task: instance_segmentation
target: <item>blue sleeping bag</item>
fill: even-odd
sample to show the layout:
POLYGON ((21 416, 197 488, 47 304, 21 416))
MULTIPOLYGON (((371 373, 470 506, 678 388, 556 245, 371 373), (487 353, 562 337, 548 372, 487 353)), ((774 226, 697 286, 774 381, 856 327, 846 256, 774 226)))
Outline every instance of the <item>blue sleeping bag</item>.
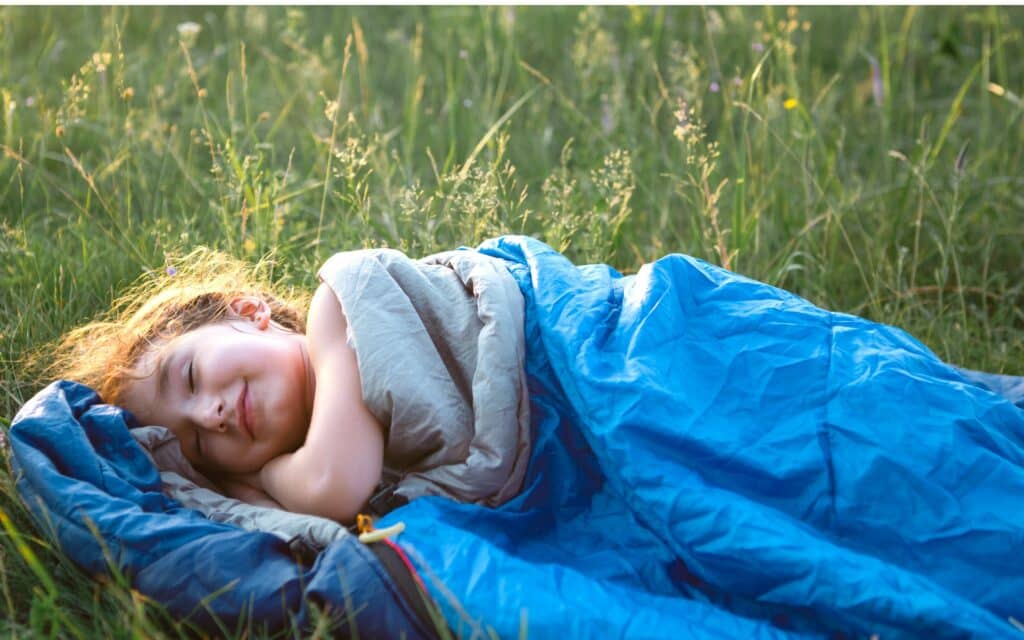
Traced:
MULTIPOLYGON (((819 309, 799 297, 685 256, 668 256, 625 278, 606 265, 577 267, 538 240, 502 236, 477 250, 506 261, 526 300, 526 338, 534 446, 524 489, 498 510, 424 497, 388 514, 379 525, 406 524, 396 542, 415 566, 451 629, 461 635, 492 631, 503 637, 627 637, 759 638, 820 637, 1006 637, 1015 633, 1011 620, 1024 616, 1024 379, 956 370, 899 329, 819 309)), ((103 573, 107 562, 92 532, 99 532, 136 589, 211 630, 217 616, 229 627, 247 613, 270 629, 308 618, 310 602, 352 612, 364 637, 429 636, 377 556, 350 537, 330 545, 310 566, 295 562, 286 544, 276 537, 210 522, 161 495, 158 474, 128 433, 124 413, 80 385, 61 381, 42 391, 18 414, 10 431, 19 491, 45 529, 53 532, 65 552, 89 572, 103 573)))

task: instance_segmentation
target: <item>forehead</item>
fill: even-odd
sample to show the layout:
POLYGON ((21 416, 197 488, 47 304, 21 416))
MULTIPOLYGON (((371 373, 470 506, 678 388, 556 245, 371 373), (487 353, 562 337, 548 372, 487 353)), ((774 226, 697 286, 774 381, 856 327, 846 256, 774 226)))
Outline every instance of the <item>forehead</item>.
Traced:
POLYGON ((177 354, 186 350, 196 350, 223 343, 226 338, 237 337, 239 333, 247 333, 245 324, 228 320, 204 325, 170 338, 155 341, 144 350, 133 369, 135 380, 146 380, 152 378, 162 390, 169 374, 169 366, 177 354))
POLYGON ((168 366, 177 354, 183 350, 200 348, 210 340, 214 340, 223 337, 223 332, 232 330, 227 322, 204 325, 188 331, 176 336, 153 342, 139 358, 134 370, 139 379, 155 378, 156 383, 162 387, 166 381, 168 373, 168 366))

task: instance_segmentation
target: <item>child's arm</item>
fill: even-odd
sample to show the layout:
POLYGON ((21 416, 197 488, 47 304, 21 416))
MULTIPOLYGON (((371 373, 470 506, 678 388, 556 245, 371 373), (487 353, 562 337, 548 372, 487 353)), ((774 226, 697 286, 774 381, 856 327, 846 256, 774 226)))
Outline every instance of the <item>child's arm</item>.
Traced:
POLYGON ((257 473, 255 478, 248 479, 244 477, 223 477, 217 478, 217 483, 224 493, 230 497, 257 506, 272 508, 283 509, 283 507, 259 486, 259 477, 257 473))
POLYGON ((268 462, 260 472, 260 480, 267 493, 290 511, 315 514, 342 522, 353 521, 379 481, 382 469, 384 441, 382 428, 364 404, 355 353, 346 342, 347 323, 341 307, 334 294, 327 285, 321 284, 311 304, 307 325, 307 341, 312 366, 316 376, 316 391, 311 423, 304 444, 295 452, 282 455, 268 462))

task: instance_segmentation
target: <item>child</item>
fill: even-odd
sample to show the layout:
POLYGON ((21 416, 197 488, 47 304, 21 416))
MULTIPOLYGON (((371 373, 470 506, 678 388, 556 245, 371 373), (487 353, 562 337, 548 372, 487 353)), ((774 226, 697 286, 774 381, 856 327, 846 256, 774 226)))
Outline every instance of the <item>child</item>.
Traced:
POLYGON ((529 415, 523 370, 522 297, 501 261, 454 251, 434 264, 414 263, 395 250, 369 250, 337 254, 320 269, 321 284, 311 299, 279 296, 246 265, 208 250, 198 250, 166 276, 145 279, 118 302, 107 320, 94 322, 69 334, 53 374, 92 385, 106 401, 127 408, 140 423, 164 426, 175 435, 188 462, 215 481, 229 495, 251 503, 351 522, 361 510, 379 514, 420 495, 446 495, 460 501, 496 506, 518 493, 529 455, 529 415), (340 301, 344 294, 359 313, 360 331, 350 328, 340 301), (361 347, 357 367, 356 333, 361 347), (308 305, 306 322, 299 314, 308 305))
POLYGON ((79 379, 95 387, 104 398, 131 411, 141 423, 167 426, 176 436, 186 457, 196 468, 212 475, 231 495, 250 502, 277 505, 289 510, 319 515, 345 522, 352 520, 382 475, 383 429, 362 401, 356 357, 345 339, 346 323, 340 304, 327 284, 321 284, 312 298, 305 322, 297 309, 301 299, 287 300, 272 293, 243 265, 204 250, 190 256, 185 266, 158 282, 145 281, 121 300, 114 320, 91 323, 71 333, 65 341, 70 356, 62 362, 62 376, 79 379))

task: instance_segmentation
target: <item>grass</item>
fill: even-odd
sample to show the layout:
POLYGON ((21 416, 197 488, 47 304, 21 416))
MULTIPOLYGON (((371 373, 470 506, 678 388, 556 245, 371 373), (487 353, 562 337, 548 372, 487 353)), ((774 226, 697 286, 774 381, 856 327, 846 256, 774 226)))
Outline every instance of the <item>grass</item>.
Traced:
MULTIPOLYGON (((1023 86, 1024 11, 1014 8, 897 7, 847 8, 318 8, 1 7, 0 16, 0 419, 6 428, 19 406, 46 382, 26 373, 22 357, 105 308, 117 290, 144 272, 162 273, 173 254, 203 243, 249 259, 273 254, 276 280, 311 288, 316 265, 336 250, 387 245, 420 255, 506 233, 535 234, 579 262, 607 262, 627 272, 668 252, 685 251, 796 292, 820 305, 903 326, 949 361, 980 369, 1024 375, 1024 172, 1023 86)), ((177 635, 188 632, 117 580, 97 583, 79 573, 33 528, 6 472, 0 472, 0 632, 16 637, 177 635)))

